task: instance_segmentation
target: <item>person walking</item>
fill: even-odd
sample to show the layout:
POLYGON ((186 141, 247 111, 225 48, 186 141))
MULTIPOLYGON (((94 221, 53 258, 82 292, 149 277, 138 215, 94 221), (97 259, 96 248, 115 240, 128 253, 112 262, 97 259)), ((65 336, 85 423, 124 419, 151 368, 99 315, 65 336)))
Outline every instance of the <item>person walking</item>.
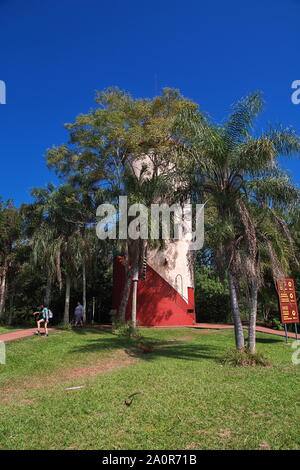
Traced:
POLYGON ((79 323, 82 328, 83 326, 83 316, 84 310, 82 305, 79 300, 78 302, 74 312, 74 324, 75 328, 79 323))
POLYGON ((38 329, 38 322, 42 317, 42 307, 38 307, 39 309, 35 312, 33 314, 35 317, 35 319, 37 326, 38 329))
POLYGON ((40 335, 40 327, 42 322, 44 325, 45 337, 48 337, 48 331, 49 313, 49 309, 47 305, 42 305, 41 308, 41 312, 35 312, 37 315, 37 313, 41 313, 42 314, 42 318, 40 318, 37 322, 37 330, 35 334, 38 335, 40 335))

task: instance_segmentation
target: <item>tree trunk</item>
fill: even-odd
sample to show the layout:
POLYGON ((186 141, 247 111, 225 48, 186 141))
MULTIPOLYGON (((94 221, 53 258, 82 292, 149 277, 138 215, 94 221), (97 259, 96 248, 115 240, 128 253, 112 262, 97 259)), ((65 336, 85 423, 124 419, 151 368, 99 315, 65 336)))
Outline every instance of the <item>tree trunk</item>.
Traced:
POLYGON ((46 290, 45 294, 44 303, 48 306, 49 306, 51 298, 51 291, 52 283, 50 269, 48 272, 47 281, 46 290))
POLYGON ((86 265, 84 260, 83 262, 82 268, 83 284, 83 322, 86 323, 86 315, 87 307, 86 290, 86 265))
POLYGON ((132 304, 132 310, 131 319, 133 328, 136 329, 137 323, 137 296, 138 288, 139 272, 143 272, 143 263, 146 251, 146 244, 143 239, 139 239, 135 241, 133 246, 134 248, 133 252, 132 252, 134 256, 132 274, 133 285, 132 304))
POLYGON ((7 322, 8 326, 12 326, 13 322, 14 314, 13 316, 13 311, 10 309, 7 322))
POLYGON ((67 273, 66 280, 66 285, 65 300, 64 319, 64 324, 68 324, 70 321, 69 307, 70 305, 70 297, 71 281, 70 277, 67 273))
POLYGON ((119 318, 123 321, 125 321, 126 314, 126 310, 130 294, 131 288, 132 274, 132 270, 126 268, 126 278, 123 293, 122 299, 119 307, 118 314, 119 318))
POLYGON ((10 327, 13 323, 14 315, 14 302, 16 286, 16 276, 15 276, 10 283, 9 300, 9 309, 8 324, 10 327))
POLYGON ((256 349, 256 324, 257 310, 258 288, 258 284, 256 280, 255 280, 251 282, 250 291, 250 300, 249 323, 249 329, 248 344, 249 352, 251 353, 255 353, 256 349))
POLYGON ((3 312, 5 300, 6 287, 8 270, 9 265, 8 262, 7 257, 6 259, 5 257, 4 262, 2 269, 0 285, 0 319, 3 315, 3 312))
POLYGON ((133 274, 132 278, 133 284, 132 305, 132 314, 131 316, 132 326, 135 330, 136 329, 137 323, 136 315, 137 309, 137 291, 139 275, 139 267, 137 262, 135 266, 133 269, 133 274))
POLYGON ((236 287, 234 275, 230 271, 228 275, 229 279, 229 284, 231 304, 232 315, 234 324, 235 337, 236 347, 239 350, 243 349, 245 345, 244 342, 244 336, 242 324, 241 320, 239 307, 238 303, 236 287))

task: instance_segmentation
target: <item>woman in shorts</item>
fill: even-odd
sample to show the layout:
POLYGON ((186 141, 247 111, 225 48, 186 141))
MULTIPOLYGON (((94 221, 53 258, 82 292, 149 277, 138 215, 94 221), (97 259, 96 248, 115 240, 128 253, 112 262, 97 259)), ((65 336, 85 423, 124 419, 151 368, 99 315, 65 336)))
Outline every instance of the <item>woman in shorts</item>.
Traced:
MULTIPOLYGON (((40 335, 40 326, 42 322, 44 324, 45 336, 48 337, 48 328, 47 328, 49 320, 49 310, 47 305, 42 305, 41 307, 41 311, 42 318, 40 318, 37 322, 37 330, 35 334, 38 335, 40 335)), ((36 313, 40 313, 41 312, 36 312, 36 313)))

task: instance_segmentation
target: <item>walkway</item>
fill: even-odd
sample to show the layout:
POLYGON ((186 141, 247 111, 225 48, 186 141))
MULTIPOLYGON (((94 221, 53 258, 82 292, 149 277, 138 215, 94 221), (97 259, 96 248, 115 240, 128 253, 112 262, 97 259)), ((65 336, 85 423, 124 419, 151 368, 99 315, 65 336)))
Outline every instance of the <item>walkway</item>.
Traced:
MULTIPOLYGON (((224 329, 232 329, 235 327, 232 325, 221 324, 201 323, 197 323, 194 325, 190 327, 192 328, 196 328, 215 329, 219 330, 224 329)), ((258 326, 257 325, 256 330, 258 332, 276 335, 278 336, 285 337, 285 331, 276 330, 269 328, 258 326)), ((291 332, 288 332, 288 337, 291 338, 296 338, 296 334, 291 332)), ((300 330, 298 333, 298 338, 300 341, 300 330)), ((248 328, 248 326, 243 326, 244 330, 248 328)))
MULTIPOLYGON (((37 328, 30 328, 32 329, 19 330, 7 333, 0 334, 0 341, 6 342, 27 337, 33 336, 37 328)), ((223 329, 233 329, 233 325, 220 324, 202 323, 197 323, 194 325, 188 326, 189 328, 210 329, 222 330, 223 329)), ((258 326, 256 328, 257 332, 265 333, 283 337, 285 337, 285 331, 273 330, 274 329, 258 326)), ((94 327, 111 328, 111 325, 94 325, 94 327)), ((288 338, 296 338, 295 333, 288 332, 288 338)), ((49 332, 55 329, 53 328, 48 328, 49 332)), ((300 341, 300 331, 298 334, 298 338, 300 341)), ((245 326, 242 328, 246 329, 249 327, 245 326)), ((165 328, 170 328, 169 326, 165 328)))
MULTIPOLYGON (((4 342, 13 341, 11 340, 21 339, 27 337, 33 336, 36 330, 36 328, 31 328, 29 329, 21 330, 17 330, 12 332, 6 333, 0 335, 0 341, 4 342)), ((49 331, 53 330, 53 328, 48 328, 49 331)))

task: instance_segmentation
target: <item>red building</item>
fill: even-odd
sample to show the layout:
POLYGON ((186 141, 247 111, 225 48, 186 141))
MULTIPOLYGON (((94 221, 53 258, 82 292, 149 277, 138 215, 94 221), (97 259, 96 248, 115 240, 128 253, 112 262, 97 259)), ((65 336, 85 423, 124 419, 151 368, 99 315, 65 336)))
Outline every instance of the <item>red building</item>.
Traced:
MULTIPOLYGON (((137 303, 137 322, 139 326, 183 326, 195 324, 194 295, 194 291, 193 287, 187 286, 185 291, 188 295, 184 295, 184 282, 180 273, 175 276, 175 283, 171 282, 170 277, 164 274, 168 272, 165 258, 163 264, 165 268, 156 270, 154 267, 147 263, 147 267, 145 280, 138 280, 137 303), (162 271, 160 274, 157 270, 162 271)), ((118 309, 121 301, 125 282, 125 276, 124 261, 122 257, 117 257, 114 262, 113 279, 113 309, 118 309)), ((126 313, 126 320, 130 320, 131 316, 132 293, 131 291, 126 313)), ((156 252, 156 263, 159 256, 156 252)), ((164 251, 160 256, 166 256, 164 251)))
MULTIPOLYGON (((191 237, 186 225, 187 221, 192 219, 191 208, 186 208, 184 222, 182 226, 182 234, 180 238, 165 240, 164 249, 152 249, 148 247, 146 256, 147 266, 145 278, 137 280, 137 324, 141 326, 176 326, 191 325, 195 323, 194 296, 194 282, 193 255, 191 249, 191 237)), ((113 284, 113 309, 117 311, 121 301, 125 283, 125 270, 122 257, 117 257, 114 263, 113 284)), ((135 159, 132 165, 133 172, 139 181, 150 178, 157 163, 155 156, 151 152, 147 155, 143 154, 140 158, 135 159), (144 170, 147 165, 147 171, 144 170)), ((132 295, 131 291, 126 313, 126 320, 131 320, 132 295)), ((172 167, 156 167, 156 173, 172 171, 172 167)), ((131 257, 129 252, 129 260, 131 257)))

